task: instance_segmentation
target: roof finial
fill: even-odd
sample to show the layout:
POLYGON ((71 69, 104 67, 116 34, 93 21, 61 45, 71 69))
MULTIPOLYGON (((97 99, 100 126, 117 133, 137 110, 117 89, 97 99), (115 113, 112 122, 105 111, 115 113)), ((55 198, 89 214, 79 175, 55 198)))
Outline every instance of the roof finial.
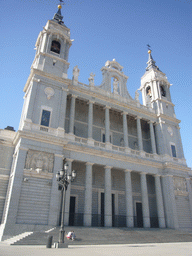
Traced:
POLYGON ((152 52, 151 47, 148 43, 147 45, 148 51, 149 56, 147 64, 149 65, 147 66, 146 71, 147 71, 152 68, 154 68, 158 70, 160 69, 154 64, 157 62, 154 61, 152 56, 151 53, 152 52))
POLYGON ((53 19, 59 23, 60 24, 65 23, 62 21, 63 17, 61 13, 62 5, 64 5, 64 1, 63 0, 59 0, 60 2, 58 6, 58 10, 56 14, 54 15, 53 19))
POLYGON ((151 47, 148 43, 147 46, 149 55, 150 54, 152 50, 151 51, 151 47))

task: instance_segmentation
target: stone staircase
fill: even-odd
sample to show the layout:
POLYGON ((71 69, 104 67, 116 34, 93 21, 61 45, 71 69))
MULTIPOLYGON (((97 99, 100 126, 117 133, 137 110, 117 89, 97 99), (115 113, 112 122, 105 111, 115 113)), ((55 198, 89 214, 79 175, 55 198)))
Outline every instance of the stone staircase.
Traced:
MULTIPOLYGON (((91 245, 114 244, 131 244, 154 243, 159 243, 182 242, 192 242, 192 233, 185 231, 169 229, 142 229, 136 228, 132 229, 128 228, 104 228, 82 227, 65 227, 66 233, 74 229, 76 236, 76 241, 67 240, 65 237, 65 242, 69 245, 91 245)), ((48 236, 53 236, 53 243, 58 242, 59 232, 59 227, 56 228, 47 232, 34 232, 23 238, 18 241, 13 242, 12 245, 46 245, 48 240, 48 236)), ((6 241, 3 242, 6 243, 6 241)))

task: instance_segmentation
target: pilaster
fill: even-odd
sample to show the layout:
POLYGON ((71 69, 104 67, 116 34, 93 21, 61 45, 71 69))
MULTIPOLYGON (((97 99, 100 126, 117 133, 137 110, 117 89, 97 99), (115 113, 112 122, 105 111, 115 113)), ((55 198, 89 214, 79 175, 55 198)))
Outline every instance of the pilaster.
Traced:
POLYGON ((65 122, 66 110, 67 98, 67 94, 68 90, 63 88, 62 89, 62 95, 60 107, 59 123, 58 128, 58 135, 61 135, 59 136, 64 137, 65 129, 65 122))

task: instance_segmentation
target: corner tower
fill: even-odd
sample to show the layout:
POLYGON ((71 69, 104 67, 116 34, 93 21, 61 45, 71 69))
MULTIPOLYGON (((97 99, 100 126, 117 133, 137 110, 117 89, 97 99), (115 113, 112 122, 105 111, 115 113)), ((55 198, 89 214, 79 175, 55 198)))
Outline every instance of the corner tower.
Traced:
POLYGON ((66 27, 63 21, 63 17, 61 14, 61 10, 62 6, 58 4, 58 10, 51 21, 49 19, 46 25, 40 33, 37 39, 36 44, 36 54, 32 66, 33 69, 37 69, 63 78, 67 78, 67 73, 69 66, 68 57, 69 53, 69 49, 72 43, 70 39, 70 29, 66 27))
POLYGON ((69 53, 69 49, 72 44, 70 37, 70 30, 65 25, 63 21, 63 17, 61 14, 61 5, 58 5, 58 10, 52 20, 48 20, 47 24, 40 33, 37 39, 36 46, 36 52, 34 60, 32 64, 30 74, 24 89, 25 94, 24 99, 24 103, 20 123, 19 130, 38 130, 51 132, 51 131, 58 135, 64 136, 64 130, 65 114, 62 107, 66 102, 68 86, 70 82, 67 78, 67 73, 69 66, 68 57, 69 53))
POLYGON ((179 126, 180 120, 176 119, 176 117, 174 109, 174 105, 171 100, 170 87, 171 85, 168 80, 166 76, 159 68, 153 58, 151 54, 151 50, 149 50, 148 53, 149 54, 146 71, 141 80, 141 85, 140 89, 142 93, 143 105, 148 107, 154 109, 157 116, 157 119, 155 127, 155 132, 157 144, 157 150, 158 154, 164 155, 166 160, 171 157, 176 161, 180 161, 181 163, 186 164, 184 157, 183 149, 182 144, 180 133, 180 128, 179 126))
POLYGON ((149 50, 148 53, 149 54, 146 71, 142 78, 141 79, 141 85, 140 89, 142 93, 143 104, 146 106, 151 107, 154 109, 157 114, 162 114, 167 115, 175 118, 174 105, 171 100, 170 89, 171 85, 167 79, 166 75, 156 66, 155 62, 151 54, 151 50, 149 50))

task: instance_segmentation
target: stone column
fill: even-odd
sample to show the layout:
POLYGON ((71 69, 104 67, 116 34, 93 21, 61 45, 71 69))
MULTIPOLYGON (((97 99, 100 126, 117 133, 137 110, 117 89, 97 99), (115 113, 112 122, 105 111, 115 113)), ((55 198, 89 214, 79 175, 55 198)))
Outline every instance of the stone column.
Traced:
POLYGON ((155 154, 156 154, 156 150, 155 137, 154 133, 153 122, 151 121, 149 121, 150 131, 151 145, 152 149, 152 153, 155 154))
POLYGON ((62 88, 62 94, 60 108, 59 120, 58 129, 58 135, 63 136, 64 136, 65 130, 65 123, 66 111, 67 99, 67 95, 68 89, 62 88))
POLYGON ((86 168, 85 185, 85 192, 84 209, 84 226, 91 226, 92 224, 92 165, 94 164, 90 163, 86 163, 86 168))
POLYGON ((106 106, 105 109, 105 143, 108 144, 110 143, 110 122, 109 111, 110 107, 106 106))
POLYGON ((133 207, 132 190, 131 173, 131 171, 129 170, 125 170, 125 190, 126 206, 126 226, 129 227, 134 227, 133 211, 133 207))
POLYGON ((104 225, 107 227, 111 227, 112 225, 112 204, 111 187, 111 167, 107 166, 105 168, 105 185, 104 202, 104 225))
POLYGON ((158 175, 153 176, 155 177, 155 186, 156 196, 157 210, 158 216, 159 228, 164 228, 166 227, 165 222, 164 207, 163 202, 162 191, 161 189, 160 176, 158 175))
MULTIPOLYGON (((71 182, 70 182, 66 191, 65 204, 65 212, 64 221, 64 225, 68 225, 69 221, 69 211, 70 203, 71 187, 71 182)), ((68 166, 68 173, 71 174, 72 170, 72 164, 73 160, 71 159, 66 159, 68 166)))
POLYGON ((92 143, 93 141, 92 135, 93 119, 93 103, 95 102, 89 101, 89 105, 88 118, 88 142, 89 140, 90 144, 94 144, 92 143))
POLYGON ((125 112, 123 112, 123 126, 124 140, 124 145, 127 149, 129 147, 128 138, 128 133, 127 118, 127 113, 125 112))
POLYGON ((57 226, 59 222, 60 208, 60 207, 61 201, 60 203, 61 198, 60 197, 61 191, 58 190, 58 183, 56 179, 56 173, 60 170, 62 169, 63 157, 63 155, 59 155, 55 154, 54 165, 53 175, 52 184, 50 201, 49 214, 48 225, 57 226))
POLYGON ((189 200, 191 214, 192 216, 192 193, 191 182, 191 178, 186 178, 187 184, 187 188, 189 200))
POLYGON ((74 134, 74 127, 75 113, 75 106, 76 96, 72 95, 71 100, 70 113, 69 128, 69 132, 70 134, 74 134))
POLYGON ((142 135, 141 124, 141 120, 140 122, 141 118, 137 116, 136 118, 137 122, 137 130, 138 142, 139 150, 142 151, 143 151, 143 146, 142 135))
POLYGON ((149 228, 150 226, 150 217, 149 208, 148 193, 147 186, 146 173, 141 173, 141 185, 142 201, 143 218, 143 223, 145 228, 149 228))

